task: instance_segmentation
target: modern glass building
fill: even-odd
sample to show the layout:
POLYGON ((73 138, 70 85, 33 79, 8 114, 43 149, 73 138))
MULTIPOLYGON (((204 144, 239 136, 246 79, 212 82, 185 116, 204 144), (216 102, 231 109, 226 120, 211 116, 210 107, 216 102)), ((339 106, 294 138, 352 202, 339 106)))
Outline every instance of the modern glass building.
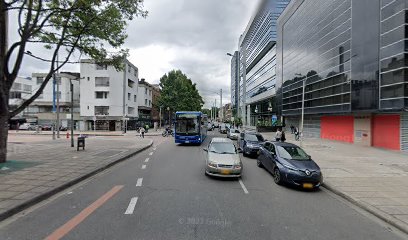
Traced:
POLYGON ((407 25, 408 15, 408 0, 292 0, 278 20, 277 71, 280 113, 285 117, 286 125, 299 126, 303 99, 305 116, 304 131, 305 135, 397 150, 408 150, 408 39, 407 25), (305 91, 303 96, 303 83, 305 83, 305 91))
POLYGON ((240 110, 240 116, 246 118, 245 125, 255 126, 258 124, 272 125, 272 117, 277 118, 277 110, 275 97, 276 93, 275 89, 276 79, 276 56, 277 20, 280 14, 285 8, 290 0, 263 0, 247 26, 239 41, 239 64, 240 78, 238 78, 236 84, 238 87, 238 103, 240 110))

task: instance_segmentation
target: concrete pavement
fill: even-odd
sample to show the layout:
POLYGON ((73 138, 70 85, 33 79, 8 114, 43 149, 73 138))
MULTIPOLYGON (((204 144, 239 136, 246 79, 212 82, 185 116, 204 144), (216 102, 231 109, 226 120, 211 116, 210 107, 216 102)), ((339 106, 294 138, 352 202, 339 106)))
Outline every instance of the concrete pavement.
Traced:
POLYGON ((92 137, 86 138, 85 151, 78 151, 74 148, 70 148, 70 139, 66 139, 62 138, 54 141, 50 140, 48 136, 12 136, 9 137, 8 150, 8 162, 0 165, 0 220, 5 218, 76 183, 126 158, 135 154, 152 145, 153 140, 148 138, 143 139, 135 136, 107 137, 92 137))
POLYGON ((174 143, 172 138, 157 137, 152 148, 125 161, 83 183, 75 186, 62 193, 56 198, 0 224, 0 239, 121 239, 232 239, 343 239, 401 239, 405 237, 393 228, 363 214, 346 204, 338 197, 325 191, 300 191, 274 184, 271 175, 263 169, 257 168, 255 159, 243 158, 244 170, 241 184, 236 178, 225 180, 204 176, 204 161, 205 153, 202 149, 209 140, 202 146, 179 146, 174 143), (241 187, 246 186, 248 193, 241 187))
MULTIPOLYGON (((320 139, 307 139, 303 140, 303 147, 310 156, 316 161, 323 171, 324 179, 324 187, 331 190, 359 206, 408 233, 408 155, 404 153, 391 151, 370 147, 361 146, 339 142, 320 139)), ((286 130, 286 136, 289 142, 299 145, 300 141, 295 141, 293 136, 286 130)), ((273 140, 276 133, 262 133, 263 136, 269 140, 273 140)))

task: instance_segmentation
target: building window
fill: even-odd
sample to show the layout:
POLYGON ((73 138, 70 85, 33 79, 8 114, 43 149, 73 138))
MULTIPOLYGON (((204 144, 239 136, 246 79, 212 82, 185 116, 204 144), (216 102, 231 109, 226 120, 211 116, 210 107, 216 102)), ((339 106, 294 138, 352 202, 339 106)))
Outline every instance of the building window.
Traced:
POLYGON ((147 98, 146 100, 145 98, 145 104, 147 107, 148 102, 147 98))
POLYGON ((146 87, 145 89, 145 93, 147 96, 147 93, 148 89, 146 87))
POLYGON ((149 108, 151 105, 151 100, 149 100, 149 108))
POLYGON ((12 89, 15 90, 22 90, 22 85, 23 84, 14 82, 12 86, 12 89))
POLYGON ((42 77, 37 77, 37 85, 39 85, 43 83, 44 82, 44 78, 42 77))
POLYGON ((152 92, 153 91, 149 90, 149 96, 151 96, 152 92))
POLYGON ((109 115, 109 106, 95 106, 95 115, 109 115))
POLYGON ((128 114, 130 115, 134 115, 135 111, 135 108, 131 107, 128 107, 128 114))
POLYGON ((107 64, 96 64, 96 70, 107 70, 107 64))
POLYGON ((13 99, 21 99, 21 92, 10 92, 10 97, 8 98, 13 99))
POLYGON ((128 72, 131 73, 131 69, 132 69, 130 65, 128 63, 128 72))
POLYGON ((138 71, 135 67, 134 72, 134 76, 136 76, 137 78, 138 71))
POLYGON ((108 87, 109 85, 109 77, 95 77, 95 86, 98 87, 108 87))
POLYGON ((87 80, 90 81, 90 77, 87 77, 87 80))
POLYGON ((98 91, 96 92, 95 93, 95 98, 98 99, 107 99, 108 97, 108 93, 110 92, 98 91))
POLYGON ((128 86, 129 88, 133 88, 134 86, 134 84, 135 82, 129 79, 128 80, 128 86))
POLYGON ((137 102, 137 95, 134 95, 134 102, 137 102))
POLYGON ((132 100, 131 99, 131 93, 128 93, 128 101, 132 100))
POLYGON ((31 92, 32 90, 32 86, 30 85, 24 84, 23 86, 23 90, 27 92, 31 92))

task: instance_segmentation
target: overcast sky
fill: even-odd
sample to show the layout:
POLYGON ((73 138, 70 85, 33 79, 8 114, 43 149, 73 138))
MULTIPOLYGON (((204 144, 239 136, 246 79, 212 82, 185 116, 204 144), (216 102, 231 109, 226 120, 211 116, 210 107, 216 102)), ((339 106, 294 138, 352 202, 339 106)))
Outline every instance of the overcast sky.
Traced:
MULTIPOLYGON (((244 30, 259 0, 145 0, 145 9, 149 11, 149 16, 145 19, 138 18, 128 24, 128 38, 124 47, 130 49, 130 55, 129 60, 139 68, 139 77, 144 78, 151 83, 158 83, 161 76, 173 69, 180 69, 197 84, 198 88, 206 103, 206 107, 211 106, 216 97, 219 105, 219 96, 213 92, 218 92, 221 87, 224 93, 223 103, 230 102, 230 58, 225 54, 237 50, 239 36, 244 30)), ((19 75, 30 76, 32 72, 46 71, 46 67, 41 62, 35 63, 30 61, 25 63, 19 75)), ((79 66, 66 66, 65 71, 79 71, 79 66)))

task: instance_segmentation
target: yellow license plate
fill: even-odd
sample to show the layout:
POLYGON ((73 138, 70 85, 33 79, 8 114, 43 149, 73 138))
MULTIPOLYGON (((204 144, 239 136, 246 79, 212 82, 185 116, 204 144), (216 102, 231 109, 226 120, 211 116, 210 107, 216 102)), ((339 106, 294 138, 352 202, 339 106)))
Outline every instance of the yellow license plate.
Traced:
POLYGON ((303 189, 304 188, 310 189, 313 188, 313 184, 309 183, 304 183, 303 185, 303 189))
POLYGON ((221 170, 221 174, 227 175, 231 173, 230 170, 221 170))

